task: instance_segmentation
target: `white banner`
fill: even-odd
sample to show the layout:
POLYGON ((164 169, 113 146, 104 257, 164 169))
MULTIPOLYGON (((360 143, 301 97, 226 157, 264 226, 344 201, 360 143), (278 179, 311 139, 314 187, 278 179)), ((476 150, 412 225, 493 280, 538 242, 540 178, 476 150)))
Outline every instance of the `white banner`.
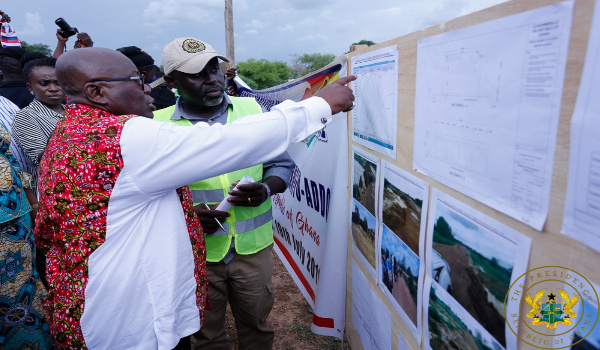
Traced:
POLYGON ((301 143, 292 146, 287 150, 297 164, 287 192, 273 196, 273 220, 276 251, 314 311, 311 329, 314 333, 318 334, 343 338, 345 322, 347 242, 348 223, 347 152, 348 147, 347 134, 347 121, 345 115, 338 115, 333 122, 307 144, 301 143))
MULTIPOLYGON (((347 114, 339 113, 333 122, 301 143, 290 146, 288 152, 297 164, 287 191, 273 196, 273 222, 275 250, 314 311, 311 328, 314 333, 343 339, 345 324, 347 241, 348 223, 348 139, 347 114)), ((345 56, 340 56, 327 66, 298 79, 272 88, 258 91, 250 90, 237 82, 240 95, 254 97, 263 108, 268 109, 286 99, 298 101, 312 96, 324 86, 347 74, 347 61, 345 56)))

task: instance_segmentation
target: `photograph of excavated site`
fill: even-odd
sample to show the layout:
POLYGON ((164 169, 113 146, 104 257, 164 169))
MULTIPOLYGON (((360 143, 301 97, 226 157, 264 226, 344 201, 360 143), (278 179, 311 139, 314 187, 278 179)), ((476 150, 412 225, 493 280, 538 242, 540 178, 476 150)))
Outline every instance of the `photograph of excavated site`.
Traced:
POLYGON ((432 267, 433 277, 446 291, 450 292, 462 307, 468 312, 504 346, 506 345, 505 334, 504 301, 510 285, 512 271, 515 264, 517 245, 512 241, 492 231, 442 203, 438 201, 435 205, 435 224, 433 228, 433 250, 442 258, 432 259, 432 267), (442 281, 449 272, 450 283, 442 281))

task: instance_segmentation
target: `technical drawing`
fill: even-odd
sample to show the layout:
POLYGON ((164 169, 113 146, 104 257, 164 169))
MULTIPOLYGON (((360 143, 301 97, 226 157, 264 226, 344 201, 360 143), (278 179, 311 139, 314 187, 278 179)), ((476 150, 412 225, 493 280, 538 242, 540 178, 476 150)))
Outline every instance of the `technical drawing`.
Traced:
POLYGON ((397 47, 377 50, 371 53, 354 57, 352 61, 352 74, 356 74, 358 78, 352 85, 356 99, 354 108, 352 112, 352 119, 353 137, 355 141, 365 146, 394 158, 396 157, 397 108, 398 84, 397 74, 398 56, 397 47))

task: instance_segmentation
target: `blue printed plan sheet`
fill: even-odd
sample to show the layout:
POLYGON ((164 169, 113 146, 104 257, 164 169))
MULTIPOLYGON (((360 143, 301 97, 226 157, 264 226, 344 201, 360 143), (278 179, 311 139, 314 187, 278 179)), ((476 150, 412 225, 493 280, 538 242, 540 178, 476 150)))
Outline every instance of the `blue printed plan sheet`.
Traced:
POLYGON ((414 169, 538 230, 542 229, 548 214, 553 165, 574 1, 567 1, 420 40, 418 44, 415 112, 414 169))
POLYGON ((398 48, 394 46, 351 57, 351 68, 352 74, 357 76, 357 80, 351 83, 356 98, 355 107, 352 111, 352 125, 353 141, 396 160, 397 142, 397 125, 398 111, 397 107, 398 91, 398 48))

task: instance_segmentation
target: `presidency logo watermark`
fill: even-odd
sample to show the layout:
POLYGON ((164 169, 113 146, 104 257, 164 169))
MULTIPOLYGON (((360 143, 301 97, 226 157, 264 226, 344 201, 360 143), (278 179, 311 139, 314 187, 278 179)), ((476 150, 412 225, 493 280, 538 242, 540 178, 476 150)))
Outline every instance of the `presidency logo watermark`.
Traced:
POLYGON ((511 285, 505 300, 505 317, 511 331, 522 341, 531 346, 542 349, 560 349, 567 348, 582 341, 592 332, 599 318, 598 306, 598 293, 590 281, 576 271, 558 266, 545 266, 531 270, 520 276, 511 285))

